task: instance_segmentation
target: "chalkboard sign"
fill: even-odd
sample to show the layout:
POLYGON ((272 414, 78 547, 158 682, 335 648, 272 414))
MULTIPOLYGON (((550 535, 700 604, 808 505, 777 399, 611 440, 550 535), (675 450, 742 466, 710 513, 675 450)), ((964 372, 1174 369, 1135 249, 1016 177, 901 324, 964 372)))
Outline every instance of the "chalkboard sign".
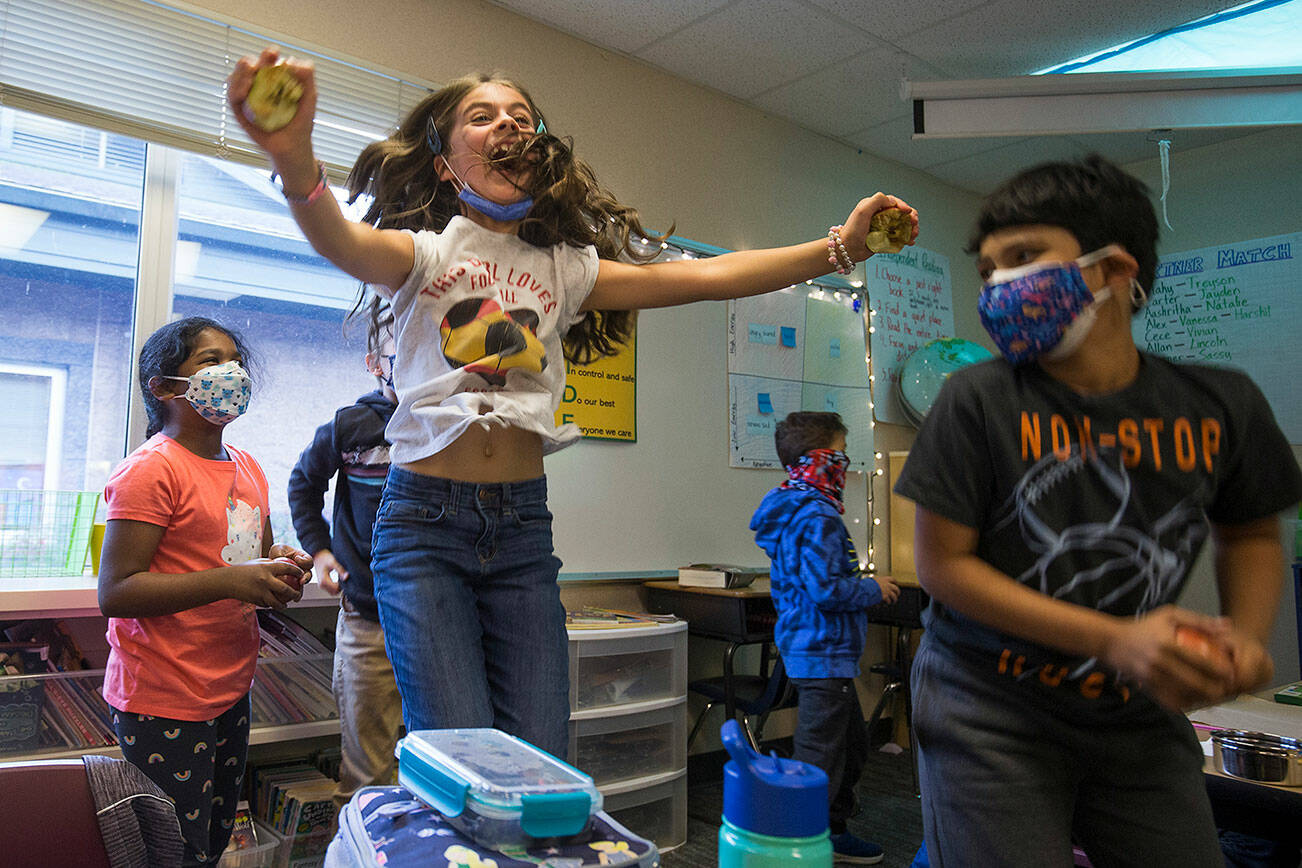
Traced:
POLYGON ((873 363, 873 414, 877 421, 898 424, 913 424, 900 403, 899 384, 900 372, 906 359, 917 349, 935 339, 954 337, 954 327, 949 262, 943 255, 915 246, 897 254, 877 254, 866 261, 867 279, 866 285, 873 311, 870 346, 873 363))
POLYGON ((1302 372, 1302 307, 1298 290, 1302 287, 1302 268, 1292 254, 1295 248, 1302 249, 1302 232, 1161 256, 1148 306, 1132 321, 1136 343, 1149 351, 1173 359, 1231 366, 1245 371, 1263 391, 1290 443, 1302 443, 1302 398, 1296 382, 1302 372))

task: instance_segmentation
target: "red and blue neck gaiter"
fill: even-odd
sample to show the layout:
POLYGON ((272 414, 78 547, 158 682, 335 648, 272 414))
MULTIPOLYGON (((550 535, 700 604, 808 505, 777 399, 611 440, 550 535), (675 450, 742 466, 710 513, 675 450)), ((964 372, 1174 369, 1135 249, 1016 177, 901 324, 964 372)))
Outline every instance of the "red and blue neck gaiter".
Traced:
POLYGON ((833 502, 839 512, 844 513, 843 493, 844 491, 846 470, 850 462, 848 457, 844 451, 823 448, 811 450, 802 456, 797 463, 786 468, 789 478, 779 488, 790 489, 804 489, 817 491, 833 502))

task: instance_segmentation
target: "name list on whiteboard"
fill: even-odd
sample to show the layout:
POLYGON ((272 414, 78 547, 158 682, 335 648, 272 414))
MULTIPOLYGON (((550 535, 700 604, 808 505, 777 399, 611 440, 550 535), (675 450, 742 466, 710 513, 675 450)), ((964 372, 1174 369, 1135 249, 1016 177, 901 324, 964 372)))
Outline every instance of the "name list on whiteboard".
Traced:
POLYGON ((1302 402, 1298 401, 1293 384, 1302 368, 1302 351, 1297 337, 1296 290, 1302 283, 1302 268, 1293 253, 1302 247, 1302 232, 1161 256, 1148 306, 1133 320, 1133 332, 1138 346, 1170 359, 1236 367, 1246 372, 1263 391, 1289 441, 1302 444, 1302 402))

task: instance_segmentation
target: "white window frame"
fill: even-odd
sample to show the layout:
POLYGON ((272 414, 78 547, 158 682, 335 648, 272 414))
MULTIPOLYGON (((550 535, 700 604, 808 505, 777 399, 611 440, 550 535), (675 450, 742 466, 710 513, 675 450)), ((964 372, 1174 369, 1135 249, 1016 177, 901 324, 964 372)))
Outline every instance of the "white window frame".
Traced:
POLYGON ((49 416, 47 422, 43 490, 59 490, 62 456, 62 446, 67 377, 67 370, 58 366, 28 365, 0 362, 0 375, 12 374, 45 378, 50 381, 49 406, 49 416))

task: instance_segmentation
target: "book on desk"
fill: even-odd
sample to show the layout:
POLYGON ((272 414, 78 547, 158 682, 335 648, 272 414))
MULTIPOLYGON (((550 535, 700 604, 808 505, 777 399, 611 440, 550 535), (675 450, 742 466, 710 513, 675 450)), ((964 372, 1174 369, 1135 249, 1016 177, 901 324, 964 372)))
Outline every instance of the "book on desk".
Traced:
POLYGON ((740 588, 749 586, 758 578, 766 578, 769 574, 768 568, 739 566, 730 564, 698 563, 678 568, 678 584, 691 587, 726 588, 740 588))

